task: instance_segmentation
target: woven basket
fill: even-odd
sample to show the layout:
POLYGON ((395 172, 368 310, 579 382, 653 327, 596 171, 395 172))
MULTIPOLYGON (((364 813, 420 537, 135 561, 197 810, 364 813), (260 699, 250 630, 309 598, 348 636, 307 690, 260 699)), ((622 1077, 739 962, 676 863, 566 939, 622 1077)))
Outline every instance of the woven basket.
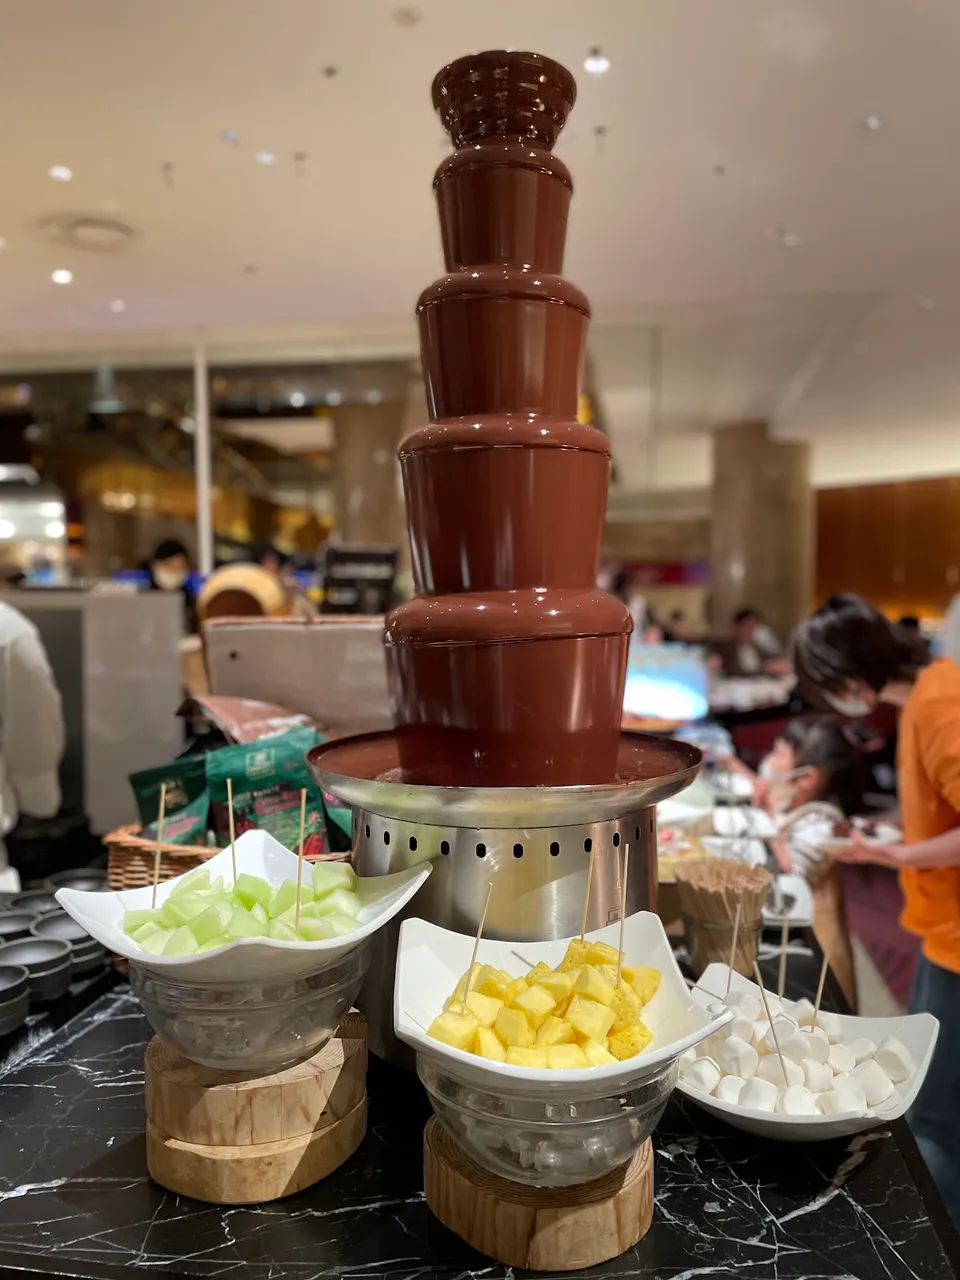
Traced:
MULTIPOLYGON (((113 891, 148 887, 153 884, 156 841, 142 838, 138 824, 123 827, 104 837, 103 842, 108 851, 108 886, 113 891)), ((168 844, 164 842, 160 847, 159 883, 198 868, 222 851, 216 847, 168 844)), ((350 851, 342 853, 329 853, 305 860, 309 861, 350 861, 350 851)))

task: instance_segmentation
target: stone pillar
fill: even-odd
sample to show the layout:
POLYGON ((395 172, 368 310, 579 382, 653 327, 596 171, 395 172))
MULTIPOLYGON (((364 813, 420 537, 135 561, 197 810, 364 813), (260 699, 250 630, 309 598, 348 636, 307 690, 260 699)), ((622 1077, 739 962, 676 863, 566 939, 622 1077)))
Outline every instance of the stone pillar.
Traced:
POLYGON ((397 475, 397 446, 403 431, 405 405, 402 400, 388 400, 378 404, 352 402, 341 405, 334 412, 336 446, 333 462, 333 484, 335 508, 335 532, 342 543, 399 546, 404 527, 397 475))
POLYGON ((759 610, 784 643, 795 625, 808 613, 812 603, 815 548, 815 498, 810 483, 810 446, 805 442, 771 440, 765 422, 736 424, 718 429, 713 436, 714 469, 711 538, 711 628, 716 634, 729 633, 731 616, 739 607, 750 606, 759 610))

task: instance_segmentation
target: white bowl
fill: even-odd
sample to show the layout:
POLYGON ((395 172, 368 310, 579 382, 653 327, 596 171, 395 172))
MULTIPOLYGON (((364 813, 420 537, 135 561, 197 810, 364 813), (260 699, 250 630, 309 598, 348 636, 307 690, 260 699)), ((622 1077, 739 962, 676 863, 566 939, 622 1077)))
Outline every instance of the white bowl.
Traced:
MULTIPOLYGON (((136 963, 140 968, 191 984, 231 983, 248 979, 263 981, 300 976, 320 970, 340 959, 395 916, 416 893, 433 869, 429 863, 391 875, 357 879, 356 891, 362 902, 358 928, 350 934, 320 942, 289 942, 257 937, 242 939, 202 954, 185 957, 154 956, 143 951, 121 928, 124 911, 151 907, 152 887, 112 892, 85 892, 62 888, 55 894, 59 904, 107 949, 136 963)), ((265 832, 251 830, 236 839, 236 871, 262 877, 276 887, 285 879, 296 879, 298 857, 265 832)), ((229 885, 233 881, 232 853, 228 847, 204 864, 213 878, 222 875, 229 885)), ((184 876, 162 882, 157 888, 157 905, 164 903, 184 876)), ((304 876, 312 874, 312 864, 304 865, 304 876)))
MULTIPOLYGON (((404 921, 400 933, 394 1003, 394 1020, 397 1036, 424 1057, 453 1070, 458 1079, 496 1090, 498 1080, 509 1084, 512 1093, 538 1097, 555 1091, 567 1099, 615 1092, 625 1084, 657 1072, 683 1052, 722 1027, 732 1016, 732 1009, 719 1016, 710 1015, 693 997, 679 971, 660 919, 650 912, 640 912, 625 920, 624 949, 629 965, 650 965, 663 973, 661 987, 640 1015, 655 1038, 641 1054, 613 1065, 574 1070, 552 1071, 493 1062, 450 1047, 428 1036, 426 1031, 469 966, 475 940, 415 918, 404 921)), ((491 964, 520 976, 542 960, 553 968, 561 962, 570 939, 533 943, 481 941, 477 962, 491 964)), ((587 938, 618 947, 619 923, 587 934, 587 938)))
MULTIPOLYGON (((822 1141, 857 1134, 902 1117, 916 1098, 925 1078, 937 1040, 940 1022, 928 1013, 897 1017, 875 1018, 840 1015, 842 1044, 864 1036, 877 1043, 892 1035, 908 1047, 915 1064, 914 1072, 885 1103, 863 1114, 828 1116, 796 1116, 748 1110, 721 1101, 685 1085, 681 1077, 676 1087, 684 1096, 734 1127, 759 1136, 790 1142, 822 1141)), ((726 965, 714 963, 707 968, 690 995, 704 1008, 725 992, 728 970, 726 965)), ((733 972, 730 990, 760 992, 756 984, 733 972)))

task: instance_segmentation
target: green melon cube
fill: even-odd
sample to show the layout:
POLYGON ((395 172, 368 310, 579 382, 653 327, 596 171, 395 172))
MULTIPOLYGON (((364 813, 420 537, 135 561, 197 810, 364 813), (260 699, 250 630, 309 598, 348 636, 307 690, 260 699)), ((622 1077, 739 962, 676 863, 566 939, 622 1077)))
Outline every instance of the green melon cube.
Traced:
POLYGON ((191 930, 199 946, 211 938, 221 935, 224 927, 219 912, 215 906, 211 907, 192 919, 187 927, 191 930))
POLYGON ((154 922, 147 922, 130 931, 129 936, 135 941, 142 945, 145 939, 150 937, 157 932, 163 932, 162 927, 154 922))
POLYGON ((218 876, 211 882, 210 891, 215 894, 220 895, 228 892, 226 888, 224 877, 218 876))
POLYGON ((167 940, 163 953, 166 956, 185 957, 196 953, 199 949, 197 941, 189 927, 185 925, 175 930, 167 940))
POLYGON ((296 882, 292 880, 285 880, 275 891, 270 902, 267 906, 267 912, 271 919, 276 919, 284 913, 296 900, 296 882))
POLYGON ((356 876, 351 867, 345 863, 328 863, 318 862, 313 865, 312 877, 314 897, 319 898, 323 897, 337 889, 353 890, 356 882, 356 876))
POLYGON ((321 900, 318 905, 320 915, 341 914, 356 918, 361 908, 361 901, 355 893, 344 889, 336 889, 321 900))
POLYGON ((160 918, 164 925, 175 928, 185 925, 191 920, 206 910, 209 905, 208 901, 198 894, 187 892, 177 894, 172 894, 165 902, 160 910, 160 918))
POLYGON ((157 909, 142 909, 124 911, 122 926, 124 932, 132 936, 135 930, 148 923, 159 924, 161 917, 161 912, 157 909))
POLYGON ((173 937, 174 931, 167 929, 159 929, 143 940, 138 940, 138 945, 145 953, 156 955, 164 954, 167 942, 173 937))
POLYGON ((269 917, 265 907, 258 902, 251 907, 250 912, 251 916, 265 927, 269 922, 269 917))
POLYGON ((299 941, 298 937, 292 926, 278 919, 273 919, 268 926, 267 934, 271 939, 281 941, 299 941))
POLYGON ((228 944, 230 940, 226 937, 222 935, 218 935, 200 944, 198 950, 198 954, 215 950, 228 944))
POLYGON ((337 935, 328 918, 315 918, 301 916, 299 935, 304 941, 315 942, 328 940, 337 935))
POLYGON ((340 913, 332 913, 322 917, 322 920, 329 924, 333 930, 335 936, 341 936, 352 932, 359 928, 359 921, 352 916, 340 913))
POLYGON ((235 907, 225 932, 228 939, 235 940, 248 937, 263 936, 264 930, 260 923, 252 918, 249 912, 240 907, 235 907))
POLYGON ((209 871, 203 867, 191 872, 177 882, 172 891, 172 895, 179 895, 186 892, 208 892, 211 887, 209 871))
POLYGON ((221 898, 217 897, 211 901, 210 909, 216 910, 219 916, 221 924, 221 932, 225 931, 231 918, 236 905, 231 898, 221 898))
POLYGON ((245 908, 250 909, 256 902, 265 907, 269 904, 274 892, 272 887, 265 879, 246 873, 241 873, 237 877, 233 890, 234 895, 242 902, 245 908))

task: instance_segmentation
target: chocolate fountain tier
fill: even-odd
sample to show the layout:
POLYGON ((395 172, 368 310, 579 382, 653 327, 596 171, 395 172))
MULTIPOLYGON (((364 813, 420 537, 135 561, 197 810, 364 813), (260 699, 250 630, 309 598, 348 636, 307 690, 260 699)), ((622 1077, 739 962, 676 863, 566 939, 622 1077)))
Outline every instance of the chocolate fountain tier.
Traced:
POLYGON ((399 720, 397 734, 403 775, 409 782, 453 786, 557 786, 608 782, 614 777, 631 618, 620 601, 595 589, 547 589, 419 597, 389 613, 385 633, 388 677, 399 720))
POLYGON ((552 149, 576 100, 576 84, 570 72, 559 63, 534 52, 491 50, 465 56, 446 66, 435 76, 432 87, 432 102, 456 149, 492 137, 527 138, 548 150, 552 149))
POLYGON ((546 151, 523 142, 495 139, 459 151, 441 162, 434 179, 446 267, 450 271, 470 264, 517 263, 548 273, 562 272, 569 206, 573 188, 570 173, 563 161, 546 151))
POLYGON ((561 417, 576 418, 590 312, 586 296, 570 282, 520 266, 480 265, 445 276, 427 288, 420 297, 417 308, 428 407, 432 421, 474 414, 537 411, 561 417))
POLYGON ((589 587, 596 581, 610 463, 608 438, 596 429, 573 421, 534 414, 467 417, 438 422, 406 436, 399 451, 406 503, 415 588, 418 593, 489 591, 542 586, 589 587))

